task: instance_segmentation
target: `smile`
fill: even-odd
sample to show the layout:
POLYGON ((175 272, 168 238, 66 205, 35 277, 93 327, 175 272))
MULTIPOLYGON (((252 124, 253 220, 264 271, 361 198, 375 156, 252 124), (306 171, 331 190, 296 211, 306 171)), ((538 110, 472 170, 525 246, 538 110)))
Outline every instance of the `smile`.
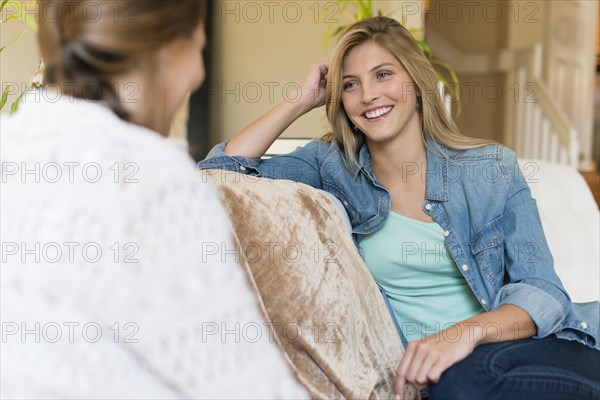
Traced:
POLYGON ((387 106, 389 107, 384 107, 380 108, 370 111, 364 113, 365 118, 369 119, 373 119, 378 118, 389 113, 393 108, 392 106, 387 106))

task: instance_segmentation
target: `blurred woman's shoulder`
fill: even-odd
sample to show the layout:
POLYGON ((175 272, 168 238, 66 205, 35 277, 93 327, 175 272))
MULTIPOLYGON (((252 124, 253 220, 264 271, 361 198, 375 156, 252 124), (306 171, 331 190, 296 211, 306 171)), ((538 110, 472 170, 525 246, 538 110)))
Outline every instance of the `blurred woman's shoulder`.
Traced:
POLYGON ((153 131, 120 119, 109 109, 100 103, 68 98, 61 98, 54 102, 32 95, 27 97, 16 113, 9 117, 2 117, 2 142, 0 158, 2 162, 2 180, 6 187, 9 197, 15 200, 26 197, 45 198, 46 204, 68 202, 69 210, 96 205, 95 212, 99 215, 105 210, 117 208, 119 215, 126 215, 136 210, 140 205, 154 202, 166 196, 179 204, 191 203, 210 214, 219 207, 213 188, 203 181, 192 159, 181 146, 153 131))
MULTIPOLYGON (((52 100, 46 92, 27 94, 15 115, 2 117, 3 144, 2 155, 3 162, 11 162, 24 163, 23 167, 27 168, 32 163, 52 163, 52 167, 69 165, 73 173, 79 165, 84 172, 96 172, 103 175, 99 180, 110 177, 116 183, 135 183, 142 175, 147 183, 165 180, 173 181, 194 173, 194 163, 182 146, 149 129, 120 119, 109 108, 98 102, 63 97, 52 100)), ((46 164, 40 165, 42 180, 45 172, 49 173, 50 166, 46 164)), ((94 181, 96 177, 84 177, 94 181)))

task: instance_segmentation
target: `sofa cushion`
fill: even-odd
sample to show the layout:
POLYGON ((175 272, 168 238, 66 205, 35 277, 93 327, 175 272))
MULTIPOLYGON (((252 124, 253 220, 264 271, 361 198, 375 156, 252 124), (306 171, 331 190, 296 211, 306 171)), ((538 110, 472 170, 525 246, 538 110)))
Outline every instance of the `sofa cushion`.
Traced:
POLYGON ((589 188, 577 170, 569 166, 538 160, 518 160, 521 170, 531 189, 532 195, 536 200, 545 235, 553 257, 556 271, 573 301, 578 302, 586 302, 600 299, 600 213, 589 188))
MULTIPOLYGON (((311 187, 295 182, 257 178, 225 171, 203 171, 204 179, 211 179, 215 184, 231 220, 240 262, 246 268, 251 286, 255 289, 268 324, 272 327, 274 340, 279 344, 299 381, 305 385, 313 398, 346 398, 377 399, 394 397, 394 376, 403 352, 402 344, 381 294, 356 249, 342 219, 329 199, 311 187)), ((409 384, 404 399, 418 398, 417 390, 409 384)))

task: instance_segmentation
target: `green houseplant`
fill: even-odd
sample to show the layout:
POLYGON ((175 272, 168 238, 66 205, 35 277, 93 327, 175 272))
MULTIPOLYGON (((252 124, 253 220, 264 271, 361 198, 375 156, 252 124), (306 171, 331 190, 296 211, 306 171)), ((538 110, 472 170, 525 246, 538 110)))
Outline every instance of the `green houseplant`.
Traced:
MULTIPOLYGON (((35 20, 29 16, 26 10, 32 9, 36 9, 37 1, 32 1, 24 2, 16 0, 2 0, 0 4, 0 16, 1 14, 0 24, 5 24, 14 19, 24 25, 22 32, 5 44, 0 44, 0 53, 15 43, 30 29, 37 32, 38 26, 35 20), (4 13, 8 5, 12 11, 7 16, 4 13)), ((18 97, 11 105, 11 114, 17 110, 21 99, 25 92, 32 89, 41 87, 43 82, 43 76, 44 64, 41 58, 33 75, 26 87, 21 92, 18 97)), ((0 110, 5 106, 12 87, 15 83, 7 83, 4 87, 0 99, 0 110)))

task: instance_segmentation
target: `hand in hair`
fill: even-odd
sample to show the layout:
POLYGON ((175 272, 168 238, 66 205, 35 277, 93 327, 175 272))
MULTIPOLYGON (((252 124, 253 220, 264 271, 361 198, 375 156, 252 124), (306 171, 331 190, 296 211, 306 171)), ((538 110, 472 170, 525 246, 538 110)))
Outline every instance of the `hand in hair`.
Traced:
POLYGON ((301 88, 300 99, 307 107, 307 112, 315 108, 321 107, 325 104, 325 100, 327 80, 329 65, 324 63, 316 63, 311 65, 309 71, 301 88))

